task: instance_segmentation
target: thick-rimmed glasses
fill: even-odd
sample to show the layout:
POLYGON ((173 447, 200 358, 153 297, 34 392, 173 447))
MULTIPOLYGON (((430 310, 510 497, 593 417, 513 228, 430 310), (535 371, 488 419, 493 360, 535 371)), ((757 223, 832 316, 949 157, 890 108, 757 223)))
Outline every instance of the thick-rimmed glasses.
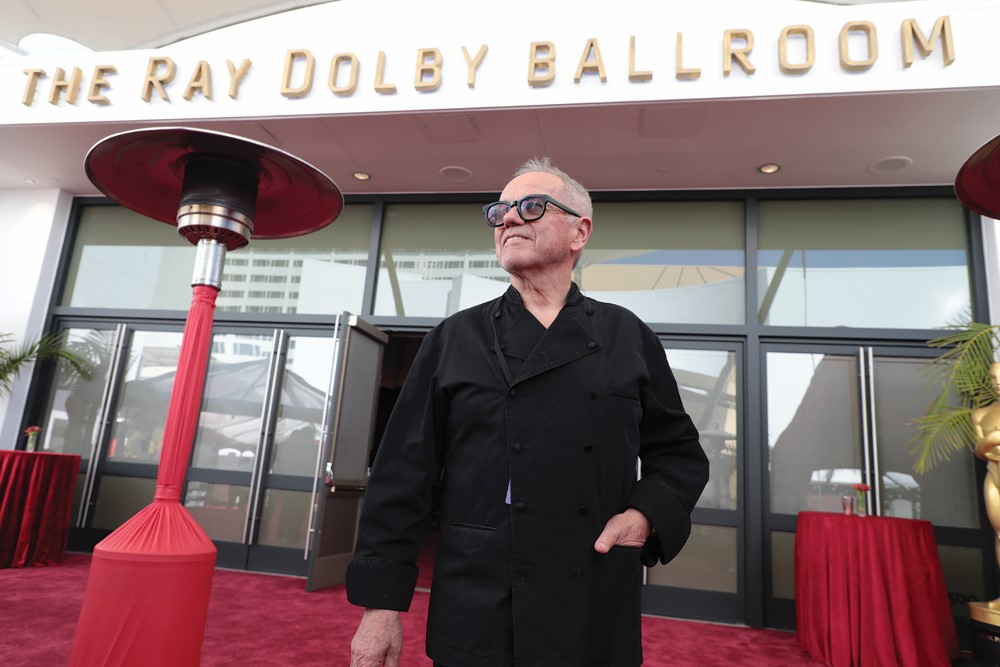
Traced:
POLYGON ((540 194, 525 195, 520 200, 508 201, 499 201, 484 205, 483 210, 487 224, 492 227, 498 227, 503 226, 503 219, 510 210, 516 208, 519 215, 524 222, 533 222, 544 216, 548 203, 574 216, 584 217, 548 195, 540 194))

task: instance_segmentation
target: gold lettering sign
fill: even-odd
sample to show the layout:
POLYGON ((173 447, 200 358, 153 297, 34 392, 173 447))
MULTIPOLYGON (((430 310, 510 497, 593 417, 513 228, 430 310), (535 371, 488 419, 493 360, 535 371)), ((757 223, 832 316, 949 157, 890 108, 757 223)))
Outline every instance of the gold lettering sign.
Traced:
POLYGON ((335 55, 331 63, 331 68, 328 83, 328 87, 335 95, 342 96, 349 96, 354 93, 358 86, 359 68, 359 62, 357 56, 352 53, 343 53, 335 55), (349 64, 349 78, 347 84, 342 86, 337 85, 338 74, 343 63, 349 64))
POLYGON ((196 91, 200 91, 206 99, 211 100, 212 95, 211 69, 207 61, 199 61, 197 66, 187 86, 183 95, 184 99, 190 101, 193 97, 196 91))
POLYGON ((815 58, 815 42, 812 27, 805 25, 786 26, 781 32, 779 38, 779 67, 782 72, 788 74, 803 74, 809 71, 813 66, 815 58), (787 46, 789 36, 800 36, 804 38, 806 49, 806 60, 802 63, 792 63, 788 62, 787 46))
POLYGON ((419 91, 432 91, 436 90, 440 87, 442 78, 441 76, 442 54, 438 49, 434 48, 418 49, 415 79, 415 89, 419 91))
POLYGON ((104 76, 117 73, 117 68, 110 65, 104 66, 95 66, 91 84, 88 90, 87 98, 89 102, 103 105, 110 104, 110 99, 101 93, 105 89, 110 88, 110 85, 104 76))
POLYGON ((252 65, 252 61, 248 59, 243 59, 238 69, 231 60, 227 60, 227 66, 230 76, 229 97, 235 100, 237 99, 240 85, 252 65))
POLYGON ((629 82, 650 81, 653 77, 653 72, 650 70, 641 71, 636 69, 636 56, 635 58, 636 36, 630 36, 629 55, 629 82))
POLYGON ((550 42, 532 42, 529 48, 528 84, 533 87, 543 87, 551 85, 555 78, 555 60, 556 56, 555 45, 550 42))
POLYGON ((468 66, 467 86, 470 88, 475 88, 475 79, 477 71, 488 51, 488 46, 484 44, 480 48, 475 58, 471 58, 467 49, 464 45, 461 48, 468 66))
POLYGON ((878 59, 877 29, 871 22, 863 21, 845 23, 840 32, 839 39, 839 55, 841 67, 848 71, 863 71, 871 68, 878 59), (866 35, 868 59, 860 60, 854 60, 850 58, 849 49, 849 36, 851 32, 862 32, 866 35))
POLYGON ((173 60, 168 57, 151 57, 148 62, 145 81, 144 80, 141 97, 146 103, 150 102, 151 96, 154 89, 162 100, 169 102, 169 98, 162 84, 170 83, 173 79, 176 73, 176 65, 173 60), (166 69, 162 72, 159 71, 162 65, 166 69))
POLYGON ((315 68, 315 58, 309 50, 303 49, 287 51, 284 66, 281 88, 281 94, 286 97, 293 98, 305 97, 311 90, 315 68), (303 82, 297 86, 293 87, 291 82, 295 63, 301 60, 305 60, 305 70, 303 82))
POLYGON ((53 105, 58 105, 62 92, 66 92, 67 102, 71 105, 75 105, 80 88, 82 77, 82 70, 75 66, 69 79, 65 78, 65 71, 61 68, 56 68, 52 81, 48 102, 53 105))
POLYGON ((701 68, 685 68, 683 64, 683 33, 679 32, 676 34, 675 53, 675 78, 682 80, 687 80, 701 78, 701 68))
POLYGON ((379 51, 376 74, 376 78, 374 88, 380 94, 392 94, 396 93, 396 88, 395 84, 384 82, 384 75, 386 60, 386 55, 384 51, 379 51))
POLYGON ((580 83, 584 72, 596 72, 603 84, 607 81, 605 69, 598 42, 596 38, 589 38, 582 53, 574 78, 574 83, 580 83), (590 58, 593 52, 593 59, 590 58))
POLYGON ((929 39, 925 37, 914 19, 905 19, 901 25, 902 56, 904 69, 910 67, 914 62, 913 45, 915 40, 922 56, 926 58, 932 53, 934 43, 940 39, 943 50, 943 61, 945 66, 951 65, 955 61, 954 45, 951 27, 950 16, 942 16, 937 19, 932 29, 929 39))
POLYGON ((731 70, 731 66, 734 61, 749 75, 753 75, 757 69, 750 63, 748 56, 752 52, 754 44, 754 36, 752 31, 744 29, 724 30, 723 45, 723 75, 729 77, 731 70), (741 48, 733 48, 733 39, 743 41, 745 45, 741 48))

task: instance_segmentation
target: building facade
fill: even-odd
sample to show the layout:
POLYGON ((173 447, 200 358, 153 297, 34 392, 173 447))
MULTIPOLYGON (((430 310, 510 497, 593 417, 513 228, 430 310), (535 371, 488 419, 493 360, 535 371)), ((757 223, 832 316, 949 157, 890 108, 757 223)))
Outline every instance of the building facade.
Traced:
POLYGON ((987 26, 1000 17, 1000 4, 907 2, 842 7, 790 1, 752 10, 728 1, 670 10, 635 0, 609 16, 604 2, 582 2, 567 11, 513 1, 498 15, 450 1, 420 5, 343 0, 243 23, 155 49, 51 55, 14 54, 0 58, 0 136, 8 147, 0 197, 0 267, 6 286, 0 329, 22 337, 60 331, 96 368, 89 381, 63 367, 35 369, 0 406, 0 447, 21 446, 26 425, 41 425, 43 449, 82 455, 73 539, 80 548, 94 543, 150 501, 189 291, 193 251, 173 230, 100 198, 82 173, 85 149, 107 134, 136 127, 184 124, 240 134, 288 150, 327 171, 345 191, 348 206, 335 224, 309 236, 252 244, 228 255, 217 311, 206 389, 184 502, 219 547, 220 564, 302 574, 331 397, 337 316, 353 312, 388 334, 378 411, 388 411, 422 335, 443 317, 501 294, 508 284, 480 211, 526 158, 546 153, 593 191, 595 231, 574 276, 584 294, 631 308, 659 334, 713 466, 689 545, 673 563, 646 571, 645 612, 787 628, 794 624, 794 534, 799 510, 837 510, 854 482, 872 481, 873 512, 933 521, 956 619, 965 616, 965 602, 996 597, 993 537, 979 497, 982 468, 969 453, 919 475, 913 471, 914 424, 934 395, 926 365, 939 353, 926 342, 965 320, 996 321, 997 224, 963 209, 950 186, 965 157, 1000 130, 992 115, 1000 90, 989 75, 987 26))

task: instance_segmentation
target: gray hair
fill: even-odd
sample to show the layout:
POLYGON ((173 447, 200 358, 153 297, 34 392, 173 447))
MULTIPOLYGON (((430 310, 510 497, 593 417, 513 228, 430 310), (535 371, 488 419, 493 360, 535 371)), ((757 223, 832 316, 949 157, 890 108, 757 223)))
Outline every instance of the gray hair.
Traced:
POLYGON ((553 165, 550 157, 533 157, 520 166, 511 177, 515 178, 530 173, 546 173, 558 177, 562 182, 560 198, 569 206, 585 217, 592 218, 593 210, 590 194, 582 184, 557 167, 553 165))

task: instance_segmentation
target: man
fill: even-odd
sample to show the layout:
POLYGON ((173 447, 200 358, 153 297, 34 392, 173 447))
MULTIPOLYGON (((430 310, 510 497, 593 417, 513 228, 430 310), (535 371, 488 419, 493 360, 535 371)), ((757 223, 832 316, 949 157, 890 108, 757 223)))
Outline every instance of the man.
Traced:
POLYGON ((690 531, 690 513, 708 479, 708 465, 694 426, 684 410, 662 347, 654 333, 626 309, 585 298, 572 281, 572 271, 592 232, 592 204, 585 188, 544 159, 522 165, 497 202, 483 208, 493 228, 498 261, 511 276, 511 286, 500 299, 454 314, 428 333, 414 361, 380 445, 365 498, 356 552, 347 572, 348 600, 367 608, 352 643, 352 666, 397 665, 403 637, 398 612, 408 610, 417 575, 416 562, 435 481, 443 479, 439 540, 428 617, 426 651, 436 664, 448 667, 484 666, 641 665, 640 612, 641 563, 669 562, 685 543, 690 531), (642 480, 636 481, 637 457, 642 460, 642 480))

